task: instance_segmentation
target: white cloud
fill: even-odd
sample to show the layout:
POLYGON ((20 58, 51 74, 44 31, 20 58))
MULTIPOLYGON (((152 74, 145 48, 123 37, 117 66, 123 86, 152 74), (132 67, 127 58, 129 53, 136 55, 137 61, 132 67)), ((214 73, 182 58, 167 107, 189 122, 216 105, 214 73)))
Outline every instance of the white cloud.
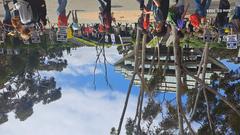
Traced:
MULTIPOLYGON (((80 75, 84 76, 93 75, 94 73, 94 71, 95 65, 85 65, 79 66, 73 65, 69 65, 66 69, 65 68, 61 74, 65 74, 66 76, 66 74, 76 76, 82 76, 80 75)), ((102 70, 98 68, 97 68, 95 72, 95 74, 101 74, 102 72, 102 70)))
MULTIPOLYGON (((95 64, 96 58, 96 51, 95 47, 82 47, 80 48, 75 49, 77 50, 72 50, 72 56, 68 55, 65 54, 65 58, 68 60, 72 60, 67 62, 71 65, 79 65, 77 66, 88 65, 95 64)), ((105 49, 106 55, 107 58, 110 63, 113 63, 117 61, 120 57, 116 48, 117 47, 110 47, 112 48, 107 48, 105 49)), ((101 58, 102 60, 102 57, 101 58)))
MULTIPOLYGON (((71 51, 71 55, 68 55, 65 51, 63 55, 64 55, 63 58, 67 60, 68 64, 67 68, 63 69, 64 70, 60 73, 63 75, 82 76, 84 76, 93 75, 95 66, 96 58, 96 51, 94 47, 81 47, 71 51)), ((117 50, 116 47, 112 47, 110 48, 106 48, 106 56, 107 60, 110 64, 114 64, 115 62, 121 58, 121 56, 119 55, 117 50)), ((46 71, 41 71, 41 74, 47 76, 53 76, 57 73, 55 71, 45 72, 46 71)), ((104 73, 103 68, 100 68, 99 64, 95 72, 96 76, 98 74, 104 73)), ((103 62, 103 57, 100 57, 101 62, 103 62)))
MULTIPOLYGON (((19 122, 19 120, 15 120, 13 114, 11 114, 8 122, 0 126, 0 131, 1 135, 108 135, 112 126, 117 127, 121 114, 125 98, 125 94, 113 91, 101 91, 83 90, 79 91, 72 89, 69 90, 63 91, 63 95, 61 99, 48 105, 43 105, 39 104, 34 106, 34 114, 24 122, 19 122)), ((128 110, 126 116, 133 116, 136 106, 137 97, 132 96, 129 102, 128 110)), ((125 134, 124 132, 121 133, 125 134)))
MULTIPOLYGON (((64 57, 63 58, 67 60, 68 64, 67 68, 66 68, 60 73, 63 74, 68 75, 79 76, 84 75, 82 76, 92 75, 94 70, 96 58, 96 52, 95 47, 81 47, 71 51, 71 55, 67 55, 65 51, 64 53, 64 57)), ((106 57, 108 62, 112 64, 114 63, 122 57, 119 55, 117 50, 116 47, 112 47, 110 48, 106 48, 105 53, 106 51, 106 57)), ((96 70, 96 74, 100 74, 104 72, 101 68, 97 68, 96 70)), ((45 75, 53 75, 55 74, 54 70, 53 72, 40 72, 43 73, 45 75)), ((103 57, 100 57, 101 62, 103 62, 103 57)))

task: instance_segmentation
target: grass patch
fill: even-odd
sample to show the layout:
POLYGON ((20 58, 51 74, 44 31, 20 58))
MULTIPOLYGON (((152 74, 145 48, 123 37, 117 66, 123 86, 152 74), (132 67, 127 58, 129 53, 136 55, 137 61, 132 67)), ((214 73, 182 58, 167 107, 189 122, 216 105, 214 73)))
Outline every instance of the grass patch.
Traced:
MULTIPOLYGON (((190 37, 192 38, 185 38, 180 41, 180 46, 182 46, 182 47, 187 44, 194 48, 204 48, 205 46, 205 42, 202 40, 195 37, 190 37)), ((226 43, 224 42, 219 43, 215 42, 210 42, 212 43, 209 43, 210 48, 216 48, 225 49, 226 47, 226 43)))
POLYGON ((89 46, 97 46, 97 42, 93 41, 89 41, 81 38, 74 38, 76 41, 89 46))
MULTIPOLYGON (((199 39, 196 37, 192 37, 190 38, 185 38, 180 41, 180 46, 182 47, 187 44, 191 46, 189 47, 198 48, 204 48, 205 46, 205 42, 203 40, 199 39)), ((212 43, 209 43, 210 48, 215 48, 226 49, 226 43, 224 42, 219 43, 215 42, 210 42, 212 43)), ((159 37, 154 37, 151 41, 147 43, 147 46, 150 47, 156 47, 161 38, 159 37)))
POLYGON ((99 43, 95 41, 91 40, 87 40, 82 38, 74 38, 74 40, 88 46, 93 46, 94 47, 98 46, 102 46, 103 44, 108 47, 117 46, 118 47, 119 46, 123 46, 133 44, 133 41, 132 43, 124 44, 125 45, 120 44, 116 44, 112 45, 114 44, 103 43, 99 43))
POLYGON ((161 38, 159 37, 155 37, 146 45, 149 47, 156 47, 159 42, 161 38))

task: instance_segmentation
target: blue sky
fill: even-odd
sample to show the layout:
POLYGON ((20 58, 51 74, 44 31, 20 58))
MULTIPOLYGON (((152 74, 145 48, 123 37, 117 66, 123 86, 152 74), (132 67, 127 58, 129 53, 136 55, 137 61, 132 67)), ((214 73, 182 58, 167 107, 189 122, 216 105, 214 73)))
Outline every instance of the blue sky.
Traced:
MULTIPOLYGON (((54 76, 56 80, 58 86, 62 87, 63 89, 68 88, 78 88, 82 87, 83 88, 94 89, 94 84, 93 86, 94 78, 93 72, 95 65, 96 55, 95 48, 80 48, 76 50, 72 50, 72 52, 71 56, 64 53, 64 58, 66 58, 68 62, 68 67, 61 72, 57 72, 53 71, 49 72, 42 72, 43 75, 50 76, 54 76)), ((121 57, 118 53, 115 47, 111 48, 108 48, 106 54, 108 58, 107 59, 111 63, 107 65, 108 76, 109 82, 112 85, 113 89, 119 91, 123 93, 126 93, 130 80, 126 80, 122 74, 118 72, 115 72, 114 66, 113 65, 116 61, 120 59, 121 57)), ((96 90, 109 89, 110 89, 106 82, 104 71, 105 73, 104 65, 101 63, 97 65, 96 76, 96 90)), ((134 86, 133 89, 133 94, 135 94, 138 89, 138 87, 134 86)))
MULTIPOLYGON (((4 135, 23 135, 21 134, 30 135, 67 135, 71 134, 90 135, 105 135, 109 134, 110 130, 113 126, 117 127, 121 114, 125 98, 125 94, 130 80, 125 80, 121 74, 114 71, 114 66, 108 65, 109 80, 113 87, 111 91, 104 80, 104 72, 103 68, 98 68, 96 74, 96 78, 97 90, 93 89, 93 70, 96 57, 95 48, 80 48, 72 51, 72 55, 67 55, 64 51, 64 57, 68 62, 68 67, 61 72, 54 72, 56 71, 46 72, 42 71, 41 74, 48 77, 53 76, 57 82, 57 86, 62 88, 62 97, 61 99, 47 105, 38 104, 34 106, 34 114, 25 121, 21 122, 14 118, 14 113, 9 113, 9 121, 0 126, 0 133, 4 135)), ((133 87, 133 93, 130 99, 127 114, 126 116, 134 116, 137 99, 137 88, 133 87)), ((109 48, 107 51, 108 62, 112 63, 116 62, 121 56, 118 55, 116 48, 109 48)))
POLYGON ((235 64, 231 62, 228 61, 230 60, 225 60, 227 59, 223 60, 222 59, 222 63, 228 67, 229 69, 234 71, 240 68, 240 64, 235 64))

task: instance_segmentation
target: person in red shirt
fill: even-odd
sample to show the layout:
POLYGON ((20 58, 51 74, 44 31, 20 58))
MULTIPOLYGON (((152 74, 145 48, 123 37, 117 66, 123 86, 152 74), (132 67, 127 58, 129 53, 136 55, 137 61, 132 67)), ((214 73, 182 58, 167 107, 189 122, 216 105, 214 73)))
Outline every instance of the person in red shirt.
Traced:
POLYGON ((71 13, 71 12, 70 10, 67 16, 66 13, 67 0, 58 0, 58 5, 59 3, 57 11, 58 15, 58 27, 67 26, 68 26, 68 19, 71 13))
POLYGON ((111 28, 112 21, 111 6, 111 0, 98 0, 99 4, 100 2, 100 8, 99 6, 100 11, 99 14, 99 18, 101 22, 101 23, 104 27, 104 31, 107 32, 109 32, 111 28))
POLYGON ((98 28, 98 32, 101 33, 105 32, 104 31, 104 26, 101 24, 99 24, 98 28))
POLYGON ((148 0, 147 4, 145 6, 144 1, 145 0, 137 0, 140 4, 140 9, 144 11, 143 12, 141 17, 139 20, 140 25, 144 31, 148 31, 150 26, 150 14, 153 14, 155 20, 154 23, 155 28, 152 31, 152 33, 156 33, 153 35, 157 34, 158 36, 165 35, 166 31, 166 29, 165 25, 168 13, 169 7, 169 0, 148 0))
POLYGON ((202 22, 206 22, 206 19, 207 11, 209 8, 211 4, 212 0, 194 0, 195 6, 195 13, 191 15, 189 19, 192 25, 195 29, 197 32, 200 28, 201 21, 202 22))
POLYGON ((59 15, 58 18, 58 27, 64 26, 68 26, 68 19, 71 13, 71 12, 70 10, 67 16, 65 15, 59 15))
POLYGON ((150 25, 150 19, 151 9, 151 5, 150 3, 154 2, 150 0, 149 0, 147 6, 145 6, 144 1, 145 0, 137 0, 140 4, 140 10, 144 11, 143 12, 140 17, 138 21, 138 24, 139 22, 141 28, 145 31, 147 31, 149 29, 150 25))

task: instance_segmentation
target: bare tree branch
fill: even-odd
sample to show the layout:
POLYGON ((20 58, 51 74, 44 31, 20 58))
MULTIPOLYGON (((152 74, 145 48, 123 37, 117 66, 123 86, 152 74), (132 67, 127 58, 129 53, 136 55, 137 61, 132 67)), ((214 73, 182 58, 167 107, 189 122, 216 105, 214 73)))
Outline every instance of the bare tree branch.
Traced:
POLYGON ((176 91, 177 105, 178 119, 179 135, 184 135, 183 120, 183 118, 181 114, 182 103, 181 98, 181 57, 180 59, 181 55, 179 49, 179 36, 178 38, 176 30, 174 26, 172 26, 173 30, 172 28, 173 35, 174 33, 175 38, 173 42, 174 46, 174 52, 175 64, 176 84, 176 91))
POLYGON ((182 113, 183 119, 184 119, 186 123, 188 128, 190 131, 192 135, 196 135, 195 131, 193 130, 190 123, 183 112, 183 111, 182 109, 182 113))
MULTIPOLYGON (((205 51, 204 55, 205 53, 204 59, 203 66, 202 75, 202 79, 204 83, 205 81, 206 72, 208 61, 209 49, 209 45, 210 44, 206 43, 205 47, 205 51)), ((211 130, 213 134, 215 134, 214 131, 213 125, 211 124, 213 124, 210 113, 210 109, 207 95, 205 87, 203 85, 203 89, 204 97, 206 102, 207 110, 207 115, 210 127, 211 130)))
POLYGON ((98 63, 100 59, 100 56, 103 50, 104 49, 100 49, 100 52, 97 46, 96 47, 96 51, 97 55, 96 53, 96 59, 95 64, 94 71, 93 75, 94 73, 94 77, 93 80, 94 78, 93 82, 94 88, 96 91, 96 71, 98 63))
MULTIPOLYGON (((195 100, 193 109, 191 115, 190 121, 192 121, 193 117, 195 114, 198 102, 201 91, 201 89, 199 89, 197 80, 195 83, 195 86, 194 86, 196 90, 198 90, 195 100)), ((206 44, 205 47, 201 60, 201 61, 198 68, 199 68, 197 73, 197 77, 199 77, 201 73, 202 67, 204 60, 204 59, 206 55, 205 56, 206 48, 206 44)))
POLYGON ((124 118, 126 112, 127 106, 129 99, 132 87, 135 79, 136 73, 134 73, 132 77, 131 81, 129 85, 127 95, 125 100, 125 104, 123 110, 120 120, 118 128, 118 130, 117 134, 120 135, 122 125, 124 118))
POLYGON ((122 114, 120 120, 117 132, 117 135, 120 135, 123 122, 127 107, 131 91, 135 78, 135 77, 137 73, 139 68, 138 59, 139 47, 141 35, 140 32, 141 32, 138 28, 137 33, 136 40, 136 44, 134 49, 135 55, 135 61, 134 72, 130 83, 128 89, 127 95, 126 97, 124 106, 122 114))
POLYGON ((226 98, 219 93, 217 91, 210 87, 205 84, 205 82, 203 82, 200 78, 196 77, 187 70, 186 67, 182 66, 182 67, 184 71, 185 72, 191 77, 197 81, 202 85, 210 92, 216 95, 217 96, 225 103, 233 110, 235 111, 238 116, 240 116, 240 112, 232 103, 227 100, 227 98, 226 98))
POLYGON ((108 75, 107 62, 105 51, 105 47, 103 43, 103 53, 102 51, 104 61, 105 75, 105 80, 110 89, 113 90, 113 89, 108 79, 108 75))
POLYGON ((137 134, 141 134, 141 127, 140 123, 141 125, 142 110, 143 101, 144 95, 144 88, 145 88, 143 83, 145 82, 144 80, 145 66, 145 62, 146 56, 145 58, 146 50, 147 34, 145 34, 143 35, 142 44, 142 61, 141 66, 142 64, 141 69, 141 76, 143 81, 141 81, 141 86, 140 91, 141 99, 139 109, 139 113, 138 117, 139 116, 138 120, 137 129, 137 134))

